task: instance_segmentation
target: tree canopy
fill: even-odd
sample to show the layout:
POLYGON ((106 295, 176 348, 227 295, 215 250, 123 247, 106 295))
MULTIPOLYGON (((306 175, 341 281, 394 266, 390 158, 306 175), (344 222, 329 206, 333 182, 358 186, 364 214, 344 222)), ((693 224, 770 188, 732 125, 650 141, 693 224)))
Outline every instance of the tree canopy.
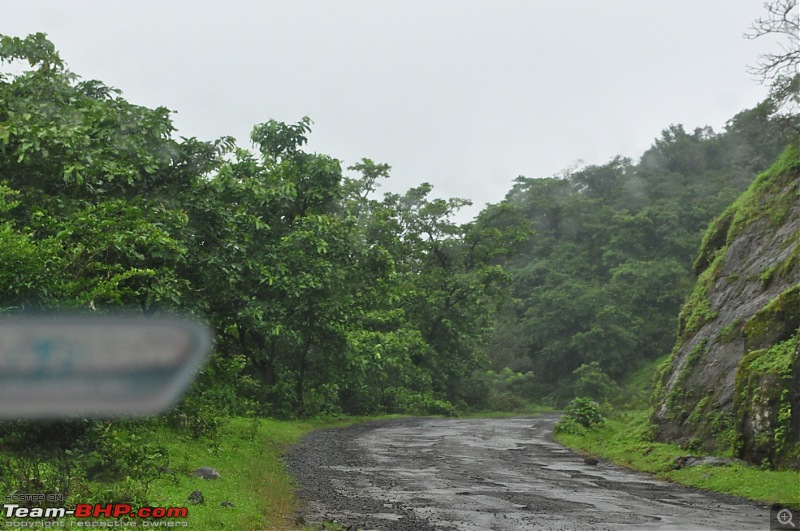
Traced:
POLYGON ((399 194, 377 194, 380 181, 390 177, 390 166, 364 158, 344 171, 336 157, 304 150, 313 123, 305 116, 293 125, 270 120, 254 126, 249 150, 224 137, 213 141, 176 137, 168 108, 151 109, 130 103, 116 89, 71 73, 44 34, 23 38, 0 37, 0 57, 4 64, 28 63, 21 73, 0 73, 0 306, 6 313, 59 307, 99 313, 131 308, 143 313, 189 312, 211 324, 217 336, 213 358, 182 405, 184 413, 210 409, 285 417, 332 413, 417 412, 450 414, 459 409, 487 407, 492 396, 503 394, 559 401, 582 389, 608 388, 640 362, 669 351, 679 307, 691 283, 691 265, 703 228, 778 154, 788 137, 774 122, 775 101, 771 99, 730 119, 724 131, 670 125, 637 162, 621 157, 547 178, 519 177, 503 202, 487 206, 471 223, 457 224, 452 216, 468 201, 435 198, 428 183, 399 194))
POLYGON ((253 151, 237 146, 229 137, 211 141, 175 137, 168 109, 131 105, 118 91, 97 81, 85 81, 68 70, 44 34, 20 38, 1 37, 0 54, 3 62, 28 62, 27 71, 0 76, 0 270, 5 278, 0 290, 4 312, 65 307, 100 312, 134 308, 146 314, 180 311, 194 313, 209 322, 216 332, 215 355, 184 405, 213 404, 235 413, 252 412, 280 416, 345 412, 450 411, 467 400, 462 382, 486 366, 477 346, 485 339, 493 289, 506 279, 493 258, 508 251, 513 236, 475 223, 459 227, 451 218, 467 201, 434 199, 429 184, 375 199, 378 181, 389 176, 390 166, 365 159, 350 168, 354 176, 345 176, 337 158, 303 150, 312 124, 306 116, 294 125, 270 120, 252 128, 253 151))

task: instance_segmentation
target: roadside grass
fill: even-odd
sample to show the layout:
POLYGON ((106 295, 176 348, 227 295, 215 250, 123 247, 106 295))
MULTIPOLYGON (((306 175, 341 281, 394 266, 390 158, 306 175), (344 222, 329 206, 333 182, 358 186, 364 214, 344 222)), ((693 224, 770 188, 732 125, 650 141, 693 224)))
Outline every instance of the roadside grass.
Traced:
POLYGON ((623 391, 616 402, 618 407, 603 424, 579 433, 557 433, 553 436, 559 443, 581 453, 605 458, 616 464, 651 474, 661 479, 693 487, 742 497, 766 504, 800 508, 800 472, 785 470, 767 470, 741 463, 721 466, 705 465, 675 469, 675 458, 693 454, 676 444, 656 442, 651 441, 649 418, 652 411, 649 404, 650 386, 656 368, 664 358, 646 364, 622 384, 623 391))
POLYGON ((767 504, 775 504, 800 508, 800 472, 781 470, 765 470, 744 464, 686 467, 676 470, 674 464, 675 457, 685 456, 691 453, 677 445, 649 441, 647 435, 647 424, 650 413, 645 410, 627 412, 615 418, 607 419, 605 423, 580 435, 564 433, 555 434, 555 439, 562 444, 581 453, 602 457, 622 466, 649 473, 659 478, 689 486, 742 497, 767 504))
MULTIPOLYGON (((259 418, 223 418, 215 436, 195 438, 187 431, 174 429, 155 419, 128 427, 140 443, 161 451, 169 457, 161 476, 146 482, 123 477, 110 482, 80 480, 78 489, 69 496, 66 505, 70 509, 76 503, 106 503, 110 500, 129 503, 130 493, 135 491, 152 507, 188 507, 187 518, 141 519, 87 518, 72 520, 66 526, 95 527, 125 526, 148 527, 170 527, 200 529, 284 530, 291 529, 342 529, 333 522, 322 522, 311 528, 296 520, 299 502, 296 496, 296 485, 286 469, 283 457, 288 448, 310 432, 319 429, 342 427, 368 421, 401 417, 405 415, 384 415, 382 416, 322 418, 299 420, 275 420, 259 418), (219 479, 204 480, 191 474, 199 467, 212 467, 220 473, 219 479), (192 504, 187 499, 196 489, 203 494, 204 503, 192 504)), ((514 413, 480 412, 469 416, 486 417, 529 415, 543 412, 545 408, 534 408, 514 413)), ((38 466, 42 469, 56 468, 57 463, 41 460, 38 466)), ((0 513, 0 527, 11 527, 13 522, 0 513)))
POLYGON ((295 516, 298 505, 295 495, 295 485, 285 468, 282 456, 289 446, 298 442, 302 436, 316 429, 343 426, 376 418, 371 418, 319 419, 292 421, 279 421, 263 419, 232 418, 225 421, 216 437, 195 439, 166 428, 159 428, 152 433, 156 443, 166 448, 169 456, 171 473, 158 479, 151 484, 148 497, 152 506, 189 508, 188 526, 197 529, 296 529, 295 516), (200 466, 214 467, 221 475, 217 480, 204 480, 190 474, 200 466), (201 490, 205 503, 193 504, 187 502, 188 497, 194 490, 201 490), (222 507, 222 502, 229 502, 236 507, 222 507))

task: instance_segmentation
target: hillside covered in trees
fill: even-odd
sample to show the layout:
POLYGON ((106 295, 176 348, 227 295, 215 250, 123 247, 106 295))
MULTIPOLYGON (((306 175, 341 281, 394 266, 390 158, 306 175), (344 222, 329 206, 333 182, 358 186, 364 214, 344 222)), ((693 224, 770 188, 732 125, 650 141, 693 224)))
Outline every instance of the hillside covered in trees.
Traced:
MULTIPOLYGON (((0 73, 0 311, 9 314, 58 309, 99 314, 123 310, 152 316, 172 312, 195 315, 208 323, 215 333, 214 353, 184 399, 164 420, 200 435, 211 432, 220 415, 252 415, 284 418, 334 414, 414 413, 451 415, 470 410, 519 409, 531 402, 561 406, 575 396, 609 399, 623 376, 672 350, 680 307, 693 286, 692 265, 705 230, 787 146, 793 133, 773 117, 778 103, 770 99, 731 118, 722 131, 669 125, 637 162, 620 156, 603 165, 584 167, 546 178, 519 177, 502 203, 489 205, 470 223, 456 224, 452 216, 466 201, 434 198, 427 183, 400 194, 378 193, 380 181, 390 177, 390 166, 364 159, 344 170, 335 156, 304 151, 312 122, 307 117, 292 125, 269 120, 253 127, 251 150, 229 139, 176 138, 167 108, 150 109, 127 102, 118 90, 71 73, 44 34, 21 38, 1 37, 0 56, 4 65, 26 66, 20 73, 0 73)), ((0 441, 84 449, 105 439, 100 424, 76 420, 53 439, 42 438, 39 426, 8 422, 0 425, 0 441)))
POLYGON ((271 121, 253 127, 253 153, 224 138, 212 142, 174 137, 168 110, 136 107, 99 81, 84 81, 67 69, 50 42, 40 34, 24 39, 3 38, 2 58, 30 62, 31 70, 2 78, 0 125, 3 229, 1 301, 7 313, 60 307, 100 312, 134 308, 145 314, 178 311, 202 316, 216 331, 215 354, 182 407, 286 417, 324 413, 440 412, 487 407, 494 391, 562 404, 569 396, 601 393, 639 363, 670 351, 678 310, 691 285, 691 264, 704 229, 777 155, 788 141, 771 122, 771 101, 733 117, 721 134, 704 127, 688 132, 680 125, 669 126, 637 163, 623 158, 548 178, 519 178, 503 203, 488 206, 473 222, 457 226, 451 216, 466 201, 431 199, 429 184, 376 199, 380 180, 389 177, 390 166, 365 159, 349 168, 357 177, 345 177, 337 158, 303 151, 311 120, 288 124, 271 121))
MULTIPOLYGON (((490 346, 495 371, 508 367, 519 374, 529 374, 531 397, 562 403, 574 395, 608 399, 617 380, 646 362, 672 350, 678 312, 693 283, 692 263, 708 222, 727 207, 761 170, 769 166, 788 141, 769 118, 774 109, 768 101, 733 117, 721 134, 702 127, 688 133, 681 125, 670 125, 637 162, 619 157, 602 166, 592 166, 545 179, 518 178, 504 205, 529 226, 530 234, 503 263, 510 276, 509 293, 497 311, 490 346)), ((514 223, 490 221, 492 206, 477 219, 505 230, 514 223)))
POLYGON ((98 312, 135 308, 145 314, 179 311, 202 316, 216 331, 215 353, 184 406, 283 416, 325 413, 440 412, 486 407, 496 392, 559 403, 575 395, 600 395, 641 362, 670 352, 679 308, 692 284, 691 265, 704 229, 781 151, 789 139, 770 119, 775 107, 769 100, 732 118, 722 132, 671 125, 637 162, 622 157, 546 179, 519 177, 503 203, 488 206, 473 222, 458 226, 451 217, 466 201, 431 199, 429 185, 377 198, 380 180, 389 177, 390 166, 365 159, 349 168, 356 176, 346 177, 337 158, 302 151, 311 127, 307 117, 294 125, 270 121, 253 127, 253 152, 235 145, 229 137, 211 142, 174 137, 168 109, 135 106, 98 81, 84 81, 69 71, 43 34, 23 39, 3 38, 2 58, 30 62, 29 71, 2 77, 0 126, 2 191, 2 300, 6 313, 63 307, 98 312))

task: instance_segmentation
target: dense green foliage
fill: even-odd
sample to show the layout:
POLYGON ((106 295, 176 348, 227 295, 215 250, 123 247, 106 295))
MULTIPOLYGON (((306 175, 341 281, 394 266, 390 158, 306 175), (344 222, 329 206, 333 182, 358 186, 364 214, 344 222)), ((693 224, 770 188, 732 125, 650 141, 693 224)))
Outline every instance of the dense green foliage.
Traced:
POLYGON ((23 39, 2 38, 1 59, 29 61, 30 70, 0 78, 0 219, 3 238, 0 242, 0 300, 6 311, 73 307, 98 312, 136 308, 147 314, 176 311, 195 313, 209 322, 216 332, 215 354, 183 408, 194 418, 204 409, 283 416, 394 411, 446 412, 475 400, 461 383, 484 366, 476 347, 482 340, 492 305, 488 296, 505 275, 491 260, 507 251, 514 232, 487 231, 478 222, 458 227, 450 218, 466 201, 431 199, 429 184, 374 200, 371 194, 390 167, 364 160, 351 168, 359 177, 344 177, 338 159, 302 151, 311 127, 308 117, 293 125, 269 121, 253 128, 252 138, 256 153, 237 147, 229 137, 212 142, 172 137, 173 128, 166 108, 148 109, 126 102, 116 90, 71 74, 42 34, 23 39))
POLYGON ((502 262, 512 277, 508 296, 497 313, 491 346, 495 371, 509 365, 513 370, 532 374, 533 396, 563 404, 571 397, 598 392, 643 363, 670 351, 674 340, 678 312, 693 283, 692 260, 709 221, 724 210, 783 149, 790 133, 770 121, 774 107, 770 100, 731 119, 722 134, 703 127, 689 133, 680 126, 669 126, 637 163, 621 158, 547 179, 519 178, 503 204, 515 212, 516 220, 498 219, 486 223, 505 230, 524 221, 533 230, 514 255, 502 262))
MULTIPOLYGON (((269 120, 252 128, 252 150, 237 146, 233 139, 176 138, 167 108, 149 109, 126 101, 118 90, 71 73, 42 33, 22 39, 0 36, 0 63, 14 67, 0 73, 0 313, 58 309, 88 312, 190 313, 208 322, 215 334, 214 353, 181 403, 165 417, 137 423, 76 420, 51 426, 18 422, 0 424, 0 446, 9 451, 0 462, 0 484, 9 492, 45 484, 59 492, 83 494, 83 500, 146 500, 149 486, 165 469, 166 451, 140 437, 143 430, 175 429, 197 440, 216 435, 228 414, 286 418, 346 414, 406 413, 451 415, 469 409, 517 410, 534 401, 564 404, 577 395, 603 402, 619 392, 616 382, 638 366, 671 350, 679 307, 691 287, 691 264, 704 229, 782 149, 788 137, 772 118, 776 105, 770 100, 731 119, 722 133, 671 125, 637 163, 623 158, 544 179, 519 177, 504 202, 487 206, 473 222, 458 225, 452 217, 467 201, 434 198, 428 183, 399 194, 376 194, 381 179, 389 178, 390 166, 364 159, 344 171, 336 157, 304 151, 312 122, 307 117, 292 125, 269 120), (80 480, 119 481, 112 490, 80 480)), ((584 414, 595 407, 587 399, 584 414)))
POLYGON ((586 428, 594 428, 604 423, 605 419, 602 414, 600 405, 596 402, 586 397, 576 397, 564 409, 564 414, 554 428, 554 433, 585 433, 586 428))
POLYGON ((251 413, 285 417, 332 413, 416 412, 449 414, 456 410, 518 400, 564 400, 581 394, 602 400, 615 392, 615 381, 636 365, 670 350, 678 309, 692 283, 689 268, 703 230, 780 150, 786 136, 769 120, 775 109, 770 100, 733 118, 721 134, 702 127, 691 133, 671 125, 637 163, 621 158, 547 179, 519 178, 504 202, 488 206, 473 222, 458 226, 451 217, 466 201, 432 199, 429 184, 376 199, 379 180, 389 177, 389 166, 365 159, 350 168, 353 177, 345 176, 337 158, 303 151, 312 122, 306 117, 295 125, 269 121, 253 127, 253 151, 237 147, 230 137, 211 142, 174 137, 168 109, 135 106, 98 81, 84 81, 67 69, 52 44, 41 34, 23 39, 2 37, 0 57, 7 63, 29 62, 28 70, 0 77, 0 234, 0 307, 10 311, 68 307, 99 312, 136 308, 146 314, 179 311, 202 316, 216 331, 215 355, 174 417, 201 433, 214 427, 212 412, 251 413))
POLYGON ((44 34, 24 38, 0 37, 0 61, 13 67, 0 75, 0 309, 7 313, 55 309, 89 312, 191 313, 208 322, 215 332, 214 353, 183 401, 165 418, 134 424, 82 420, 50 424, 0 423, 0 444, 9 454, 0 474, 5 490, 36 490, 30 481, 70 494, 89 488, 83 481, 100 469, 109 481, 123 480, 124 493, 104 488, 83 498, 144 500, 162 452, 134 435, 163 423, 197 438, 215 435, 227 413, 280 417, 397 412, 454 414, 457 408, 479 407, 486 397, 470 382, 483 375, 487 364, 477 347, 484 339, 493 305, 491 294, 506 278, 496 261, 518 237, 514 230, 498 231, 476 222, 459 227, 450 218, 466 201, 433 199, 429 184, 375 200, 373 192, 390 167, 365 159, 351 168, 356 177, 345 177, 338 159, 302 150, 311 127, 308 117, 293 125, 271 121, 253 127, 253 152, 236 146, 230 137, 211 142, 174 137, 168 109, 136 106, 99 81, 84 81, 68 70, 44 34))

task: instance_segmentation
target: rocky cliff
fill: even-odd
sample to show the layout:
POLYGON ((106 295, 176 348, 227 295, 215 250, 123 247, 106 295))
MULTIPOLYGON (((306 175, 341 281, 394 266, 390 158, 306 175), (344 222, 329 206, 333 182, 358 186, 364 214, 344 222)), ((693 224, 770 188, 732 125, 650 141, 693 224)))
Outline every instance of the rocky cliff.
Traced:
POLYGON ((800 161, 798 143, 793 143, 770 169, 760 175, 743 195, 712 223, 705 236, 694 269, 699 279, 680 316, 677 342, 671 357, 661 368, 654 393, 655 407, 653 418, 658 440, 679 442, 690 450, 730 454, 754 463, 800 467, 800 161))

